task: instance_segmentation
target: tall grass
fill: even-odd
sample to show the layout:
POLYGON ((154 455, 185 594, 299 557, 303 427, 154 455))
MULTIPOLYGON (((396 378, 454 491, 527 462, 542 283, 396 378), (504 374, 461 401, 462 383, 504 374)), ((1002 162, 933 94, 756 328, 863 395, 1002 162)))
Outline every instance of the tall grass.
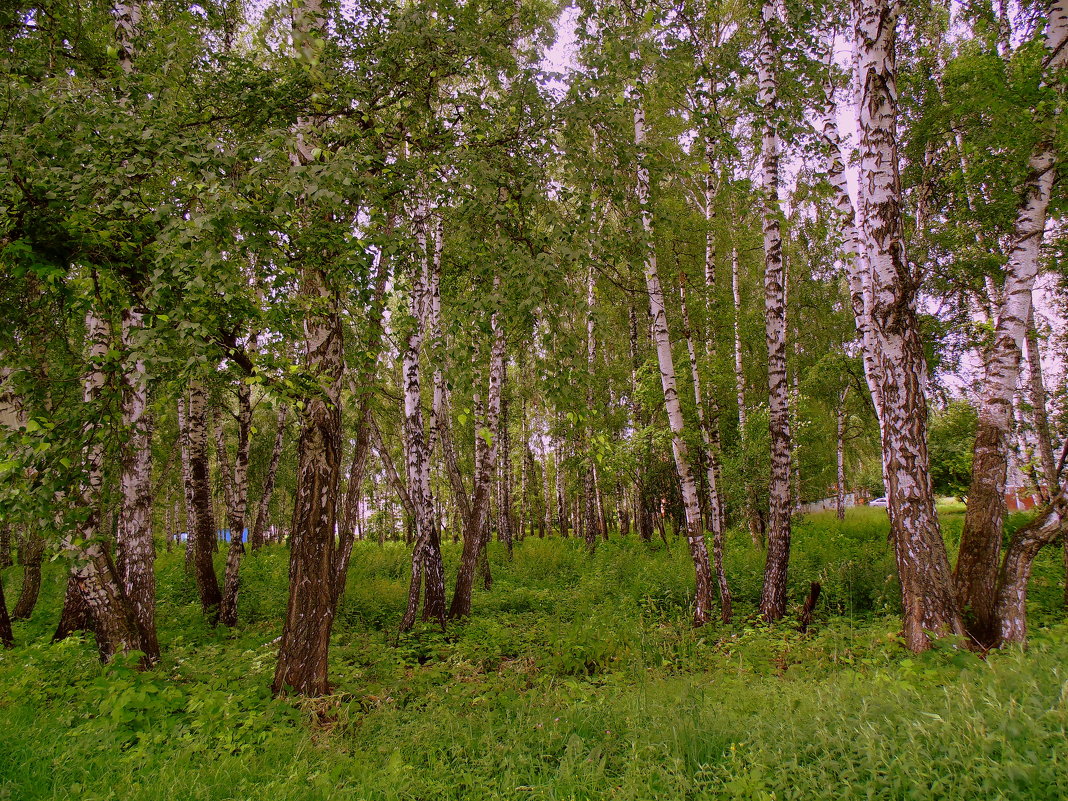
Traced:
MULTIPOLYGON (((883 510, 855 510, 843 524, 824 514, 797 523, 790 596, 796 609, 813 579, 825 590, 813 626, 802 635, 791 618, 771 627, 755 619, 763 560, 741 532, 730 534, 727 565, 738 603, 736 622, 693 630, 689 624, 693 575, 683 542, 649 546, 632 541, 602 543, 592 557, 575 540, 531 539, 517 544, 514 561, 495 543, 491 550, 494 588, 476 593, 474 616, 444 633, 431 626, 397 635, 409 563, 405 548, 358 542, 330 657, 336 695, 314 701, 272 700, 268 691, 284 602, 287 553, 276 547, 247 558, 242 572, 241 624, 234 632, 205 626, 180 554, 163 554, 158 562, 162 664, 143 674, 122 663, 101 667, 88 641, 47 642, 62 599, 63 575, 57 564, 48 570, 40 606, 32 620, 16 625, 17 648, 0 656, 0 798, 43 799, 565 799, 1068 798, 1068 628, 1062 620, 1060 554, 1042 554, 1033 587, 1031 648, 992 654, 985 660, 947 644, 916 658, 898 644, 898 599, 883 510)), ((4 575, 9 594, 17 593, 17 570, 4 575)), ((447 545, 450 579, 458 551, 447 545)))

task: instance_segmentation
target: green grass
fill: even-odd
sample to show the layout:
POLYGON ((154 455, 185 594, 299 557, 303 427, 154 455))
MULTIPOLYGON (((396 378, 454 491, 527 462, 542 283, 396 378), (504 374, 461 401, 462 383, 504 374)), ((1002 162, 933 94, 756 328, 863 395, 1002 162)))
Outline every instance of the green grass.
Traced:
MULTIPOLYGON (((896 587, 883 510, 858 509, 844 523, 816 514, 796 525, 790 594, 796 611, 812 579, 825 589, 813 626, 802 636, 792 618, 770 628, 754 619, 763 559, 739 533, 730 537, 728 565, 738 612, 735 623, 694 630, 689 625, 692 570, 682 543, 650 548, 633 541, 602 544, 592 559, 575 540, 528 540, 517 545, 514 562, 493 546, 493 591, 476 593, 474 616, 446 634, 428 627, 398 638, 408 558, 404 547, 359 542, 333 641, 330 666, 337 694, 314 701, 274 700, 268 691, 285 599, 286 551, 275 548, 245 560, 240 626, 232 632, 205 626, 179 554, 163 554, 158 565, 163 664, 148 673, 98 664, 91 641, 48 642, 64 591, 62 570, 51 565, 34 619, 16 625, 17 648, 0 655, 0 799, 301 799, 997 799, 1068 797, 1068 629, 1061 603, 1063 575, 1059 552, 1042 553, 1032 588, 1034 633, 1030 649, 991 654, 985 661, 948 643, 916 658, 899 646, 896 587)), ((4 574, 9 600, 18 592, 18 570, 4 574)), ((445 554, 451 578, 459 552, 451 545, 445 554)), ((954 548, 954 513, 947 509, 947 539, 954 548)))

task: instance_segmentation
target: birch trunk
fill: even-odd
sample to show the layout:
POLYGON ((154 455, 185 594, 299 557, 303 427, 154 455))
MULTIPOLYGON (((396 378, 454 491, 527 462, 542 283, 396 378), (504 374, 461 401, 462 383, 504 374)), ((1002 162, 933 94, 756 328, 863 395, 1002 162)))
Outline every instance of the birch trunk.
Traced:
POLYGON ((213 562, 213 555, 217 534, 211 492, 207 438, 208 415, 206 389, 201 381, 195 380, 189 384, 186 418, 187 429, 184 435, 187 443, 191 491, 191 508, 193 520, 193 530, 190 535, 192 543, 192 562, 202 610, 214 625, 218 620, 221 602, 221 593, 213 562))
MULTIPOLYGON (((596 481, 593 463, 594 458, 592 447, 592 423, 585 427, 586 447, 586 463, 583 478, 583 486, 585 521, 585 539, 587 550, 592 553, 597 549, 597 534, 596 481)), ((593 405, 593 390, 592 386, 596 352, 594 319, 595 277, 592 261, 587 276, 586 339, 587 361, 586 396, 586 411, 592 413, 593 405)))
MULTIPOLYGON (((711 433, 712 425, 706 414, 697 356, 686 298, 686 278, 684 272, 680 276, 679 292, 684 334, 686 339, 694 393, 695 405, 705 453, 706 482, 708 496, 707 503, 713 538, 713 562, 720 598, 722 622, 729 622, 732 614, 732 602, 723 564, 723 541, 724 531, 723 508, 718 489, 718 442, 713 444, 711 433)), ((706 277, 708 267, 706 258, 706 277)))
POLYGON ((14 640, 11 622, 8 612, 3 587, 2 579, 0 579, 0 644, 5 648, 12 648, 14 645, 14 640))
POLYGON ((11 620, 25 620, 29 619, 36 605, 40 591, 42 575, 41 571, 45 546, 45 539, 35 531, 27 529, 19 539, 17 556, 18 562, 23 568, 23 578, 18 598, 11 612, 11 620))
POLYGON ((897 104, 895 49, 896 12, 887 0, 858 0, 854 35, 859 103, 860 158, 859 171, 862 190, 861 230, 870 271, 873 352, 879 357, 884 409, 883 442, 891 517, 891 530, 903 599, 905 644, 914 652, 929 648, 929 632, 938 635, 964 633, 956 602, 948 559, 941 535, 930 478, 927 442, 926 365, 916 317, 916 298, 920 279, 911 269, 905 256, 896 134, 897 104))
POLYGON ((476 431, 475 450, 475 477, 470 516, 465 527, 463 549, 449 615, 449 619, 460 619, 470 615, 475 574, 486 545, 492 480, 496 464, 498 443, 492 432, 497 429, 501 406, 501 394, 505 357, 505 337, 498 313, 494 311, 491 321, 494 338, 490 356, 488 389, 485 415, 476 415, 476 421, 481 419, 483 431, 476 431))
MULTIPOLYGON (((321 695, 329 692, 328 665, 329 638, 336 609, 335 594, 337 499, 340 476, 341 438, 340 393, 344 369, 343 340, 339 293, 327 271, 314 262, 330 255, 307 253, 301 269, 301 293, 310 306, 304 319, 305 363, 310 377, 320 389, 305 399, 298 448, 297 482, 290 547, 290 592, 272 689, 276 695, 291 691, 300 695, 321 695)), ((299 51, 312 45, 327 26, 322 0, 306 0, 292 10, 293 44, 299 51)), ((290 157, 294 168, 299 170, 313 160, 315 130, 311 120, 299 117, 295 125, 295 147, 290 157)), ((304 224, 319 225, 310 209, 304 224)))
POLYGON ((220 609, 220 622, 227 627, 236 626, 238 621, 238 596, 240 585, 240 564, 245 551, 243 541, 248 503, 248 472, 250 432, 252 420, 252 411, 249 384, 239 380, 237 387, 237 445, 232 472, 226 449, 223 429, 221 424, 217 430, 219 460, 220 468, 223 472, 225 485, 229 486, 227 505, 230 540, 224 574, 223 590, 220 609))
POLYGON ((846 416, 845 411, 845 404, 848 393, 848 387, 839 394, 836 412, 836 514, 837 520, 845 520, 845 501, 846 488, 844 448, 846 416))
MULTIPOLYGON (((402 375, 404 398, 404 437, 408 491, 413 506, 416 535, 413 552, 408 604, 400 625, 400 631, 408 631, 415 622, 424 570, 435 558, 435 549, 440 563, 440 534, 437 530, 430 479, 430 449, 425 430, 422 409, 422 389, 420 359, 430 315, 430 269, 427 252, 426 219, 428 213, 425 204, 421 204, 416 218, 419 275, 413 270, 409 300, 410 327, 403 356, 402 375)), ((445 604, 443 574, 439 584, 431 580, 439 577, 428 573, 423 619, 436 619, 443 627, 445 622, 445 604)))
MULTIPOLYGON (((982 397, 980 403, 967 508, 955 576, 958 600, 971 635, 983 645, 991 645, 999 638, 1014 638, 1020 629, 1018 622, 999 624, 996 619, 1000 595, 996 588, 1006 502, 1005 493, 1012 422, 1013 395, 1019 381, 1023 346, 1033 318, 1032 292, 1039 267, 1039 249, 1045 227, 1057 162, 1052 134, 1039 142, 1029 162, 1030 172, 1017 214, 993 342, 986 356, 982 397)), ((1050 3, 1044 69, 1046 76, 1057 74, 1068 62, 1068 3, 1050 3)), ((1008 566, 1009 553, 1002 572, 1015 587, 1030 567, 1008 566)), ((1012 559, 1033 559, 1027 544, 1012 559)))
POLYGON ((248 541, 254 553, 265 544, 265 534, 270 513, 270 506, 274 489, 284 441, 285 425, 288 409, 286 405, 280 405, 278 409, 275 437, 268 466, 253 528, 248 541))
POLYGON ((771 473, 769 487, 769 525, 767 535, 767 553, 759 613, 769 621, 779 620, 785 613, 787 577, 790 550, 791 522, 790 494, 791 442, 786 366, 785 280, 780 225, 779 177, 780 143, 775 118, 778 99, 776 68, 779 24, 777 3, 767 2, 762 7, 760 36, 757 59, 758 99, 763 115, 761 187, 765 265, 765 327, 768 352, 769 422, 771 445, 771 473))
MULTIPOLYGON (((68 535, 63 542, 63 552, 71 560, 70 585, 74 589, 73 598, 68 592, 68 600, 85 612, 69 609, 65 601, 63 618, 76 619, 82 625, 88 618, 94 630, 101 659, 108 662, 116 653, 140 648, 140 636, 124 595, 121 582, 110 557, 106 544, 107 529, 101 523, 101 496, 103 480, 103 446, 97 421, 93 419, 85 424, 87 444, 84 451, 84 480, 78 490, 82 507, 87 514, 78 526, 77 538, 68 535)), ((103 364, 110 346, 108 326, 93 310, 86 314, 86 328, 89 345, 89 367, 84 380, 83 400, 90 416, 97 410, 106 381, 103 364)))
POLYGON ((1043 376, 1038 332, 1035 326, 1033 303, 1027 328, 1026 341, 1026 353, 1029 366, 1028 381, 1028 394, 1032 409, 1032 418, 1043 477, 1043 499, 1049 501, 1059 481, 1059 477, 1055 475, 1055 465, 1052 440, 1047 409, 1047 396, 1043 376))
POLYGON ((684 437, 684 422, 676 385, 676 378, 663 294, 659 278, 653 236, 652 214, 650 207, 650 182, 648 168, 645 163, 646 129, 642 92, 639 85, 635 93, 634 128, 634 140, 638 155, 636 190, 641 217, 645 263, 644 268, 651 318, 651 331, 656 350, 667 414, 672 434, 672 450, 681 485, 686 518, 687 540, 695 571, 694 625, 700 626, 707 622, 712 604, 712 580, 697 490, 684 437))

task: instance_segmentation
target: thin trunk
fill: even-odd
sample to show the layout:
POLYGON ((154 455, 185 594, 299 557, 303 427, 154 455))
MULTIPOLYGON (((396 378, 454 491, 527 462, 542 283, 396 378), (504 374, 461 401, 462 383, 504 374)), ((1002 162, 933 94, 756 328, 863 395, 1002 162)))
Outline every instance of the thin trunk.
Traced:
MULTIPOLYGON (((470 615, 475 572, 486 545, 491 485, 497 458, 498 443, 492 432, 497 429, 501 406, 501 392, 505 358, 505 337, 498 313, 494 312, 490 322, 495 335, 490 357, 488 391, 485 416, 481 421, 484 431, 477 431, 475 440, 476 460, 475 486, 471 504, 471 516, 465 527, 463 550, 449 615, 452 620, 470 615)), ((476 414, 476 422, 482 416, 476 414)), ((495 287, 499 284, 495 277, 495 287)))
POLYGON ((191 465, 189 455, 189 441, 188 404, 184 394, 177 400, 177 414, 179 451, 181 459, 182 495, 185 512, 185 568, 187 572, 193 572, 193 559, 195 538, 194 534, 195 524, 195 510, 194 495, 191 465))
POLYGON ((706 415, 698 362, 686 296, 686 274, 681 272, 679 286, 681 311, 683 319, 683 331, 687 344, 698 424, 701 429, 705 460, 708 516, 713 537, 713 562, 721 603, 721 620, 728 623, 732 614, 732 602, 723 564, 723 548, 724 526, 722 501, 719 494, 718 467, 718 447, 713 446, 710 421, 706 415))
MULTIPOLYGON (((595 551, 597 543, 597 532, 596 485, 593 462, 592 441, 592 421, 585 432, 586 446, 586 462, 583 478, 585 506, 585 539, 587 548, 591 553, 595 551)), ((591 263, 588 271, 587 288, 586 331, 587 366, 586 391, 586 411, 593 413, 593 386, 596 351, 594 322, 595 274, 591 263)))
POLYGON ((1047 409, 1047 395, 1044 382, 1041 361, 1041 350, 1035 325, 1033 303, 1026 335, 1026 353, 1029 366, 1028 381, 1028 392, 1032 410, 1032 418, 1043 477, 1042 493, 1044 501, 1048 502, 1060 478, 1056 475, 1052 440, 1047 409))
POLYGON ((953 592, 953 581, 936 511, 930 476, 927 442, 926 365, 916 314, 916 298, 920 282, 905 257, 896 135, 897 105, 895 50, 896 8, 887 0, 858 0, 854 36, 859 91, 860 181, 863 188, 861 226, 871 281, 873 343, 880 365, 884 408, 883 445, 891 513, 891 528, 904 607, 904 637, 907 647, 917 652, 930 647, 929 635, 963 634, 963 628, 953 592))
POLYGON ((265 544, 265 534, 270 514, 270 507, 283 448, 286 418, 288 410, 287 405, 279 405, 277 416, 276 433, 260 499, 254 525, 249 538, 249 545, 254 552, 265 544))
MULTIPOLYGON (((512 560, 513 554, 514 524, 513 519, 511 446, 508 415, 510 407, 508 392, 502 387, 501 413, 497 436, 500 446, 499 482, 500 490, 498 502, 499 529, 501 538, 504 542, 508 559, 512 560)), ((502 373, 502 384, 507 384, 507 364, 502 373)))
POLYGON ((45 546, 45 539, 36 532, 27 530, 19 540, 18 549, 18 562, 23 568, 23 579, 18 599, 11 613, 12 620, 24 620, 29 619, 36 605, 41 587, 42 565, 45 546))
POLYGON ((0 569, 12 566, 13 564, 11 543, 12 539, 11 534, 11 526, 6 524, 0 526, 0 569))
POLYGON ((848 387, 839 394, 836 416, 836 515, 838 520, 845 520, 845 500, 846 489, 845 484, 845 470, 844 447, 845 425, 846 420, 845 411, 845 406, 848 390, 848 387))
POLYGON ((640 83, 635 92, 634 139, 638 154, 637 177, 637 191, 642 223, 646 286, 650 304, 651 330, 656 349, 666 409, 672 434, 672 450, 681 485, 686 517, 687 539, 695 570, 696 581, 694 605, 694 624, 698 626, 707 623, 712 602, 712 578, 703 531, 699 498, 684 437, 684 424, 681 406, 676 387, 676 378, 663 295, 658 274, 656 255, 653 245, 653 224, 649 200, 650 186, 649 171, 645 163, 646 127, 642 93, 640 83))
POLYGON ((0 578, 0 644, 5 648, 12 648, 14 645, 14 640, 11 621, 8 614, 2 580, 0 578))
POLYGON ((223 472, 225 482, 229 487, 227 502, 230 539, 224 575, 223 593, 220 610, 220 623, 230 627, 237 626, 237 605, 240 582, 240 563, 245 551, 243 541, 248 501, 248 479, 249 445, 252 416, 250 388, 246 382, 239 381, 237 387, 237 447, 231 472, 221 424, 217 430, 217 444, 220 468, 223 472))
POLYGON ((202 610, 213 625, 218 622, 221 600, 221 593, 213 562, 213 553, 216 541, 216 526, 211 494, 208 448, 208 412, 206 390, 201 380, 190 381, 187 405, 185 438, 187 442, 190 478, 192 486, 191 510, 193 519, 192 546, 192 563, 202 610))

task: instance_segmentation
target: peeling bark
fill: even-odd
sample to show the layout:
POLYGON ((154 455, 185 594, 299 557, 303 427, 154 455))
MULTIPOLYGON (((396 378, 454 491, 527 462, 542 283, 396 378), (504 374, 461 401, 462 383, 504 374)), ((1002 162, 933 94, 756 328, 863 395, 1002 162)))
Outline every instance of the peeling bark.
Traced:
POLYGON ((769 486, 769 524, 767 534, 767 551, 760 605, 760 614, 769 621, 779 620, 785 613, 787 577, 791 534, 790 480, 791 458, 791 437, 786 365, 786 294, 780 223, 779 179, 780 143, 775 119, 778 96, 776 68, 779 24, 777 2, 767 2, 763 4, 757 60, 758 100, 762 110, 763 126, 761 155, 762 167, 761 184, 764 245, 765 325, 768 352, 769 420, 771 447, 771 474, 769 486))
MULTIPOLYGON (((1039 267, 1039 249, 1046 222, 1057 161, 1051 136, 1039 143, 1029 162, 1030 171, 1017 214, 992 343, 986 355, 967 509, 955 574, 957 598, 970 634, 984 646, 1005 635, 1005 625, 996 621, 1000 593, 996 590, 1005 510, 1005 491, 1013 417, 1013 398, 1020 376, 1020 366, 1025 339, 1032 320, 1032 292, 1039 267)), ((1043 68, 1051 74, 1068 64, 1068 3, 1056 2, 1051 3, 1046 38, 1047 58, 1043 68)), ((1002 565, 1002 575, 1009 575, 1015 587, 1026 569, 1002 565)), ((1009 626, 1013 633, 1020 629, 1016 623, 1009 626)), ((1021 545, 1021 553, 1027 553, 1029 545, 1021 545)))
POLYGON ((896 9, 886 0, 857 0, 854 32, 856 71, 860 97, 859 105, 861 206, 860 227, 870 273, 873 353, 880 359, 881 398, 884 405, 883 446, 891 514, 891 532, 902 591, 905 644, 918 652, 930 646, 929 635, 963 634, 945 546, 941 536, 930 479, 927 443, 926 365, 916 315, 916 298, 920 283, 905 257, 896 133, 897 105, 895 49, 896 9))
POLYGON ((116 542, 117 564, 125 595, 140 634, 140 647, 149 662, 158 662, 160 653, 155 620, 155 550, 152 532, 152 429, 149 409, 148 384, 144 359, 128 355, 136 352, 138 335, 143 328, 143 315, 136 309, 125 309, 122 315, 122 346, 127 355, 122 378, 122 416, 125 435, 122 448, 121 501, 116 542))

